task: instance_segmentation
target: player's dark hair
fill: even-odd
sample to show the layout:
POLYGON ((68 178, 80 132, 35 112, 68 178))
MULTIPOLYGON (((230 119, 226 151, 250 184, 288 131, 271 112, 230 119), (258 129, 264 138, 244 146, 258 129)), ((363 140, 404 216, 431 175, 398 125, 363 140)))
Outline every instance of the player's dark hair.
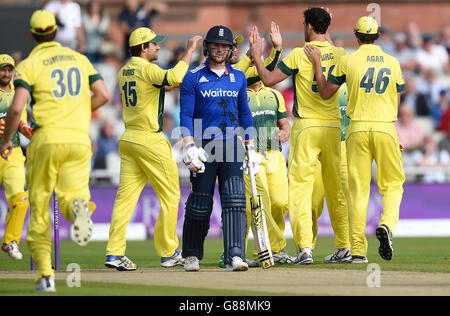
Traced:
POLYGON ((142 45, 144 45, 144 49, 148 48, 150 43, 151 42, 147 42, 145 43, 130 47, 129 49, 130 55, 136 57, 140 56, 142 49, 142 45))
POLYGON ((355 35, 359 40, 362 44, 371 44, 375 42, 379 37, 379 31, 375 34, 368 34, 360 33, 355 31, 355 35))
POLYGON ((31 34, 35 41, 40 44, 46 42, 54 41, 56 36, 56 33, 58 32, 52 32, 52 33, 44 35, 39 35, 32 33, 31 34))
POLYGON ((310 24, 313 28, 314 32, 318 34, 324 34, 326 33, 331 21, 331 17, 327 11, 321 8, 313 7, 315 8, 310 8, 304 11, 304 18, 305 26, 307 25, 305 24, 310 24))

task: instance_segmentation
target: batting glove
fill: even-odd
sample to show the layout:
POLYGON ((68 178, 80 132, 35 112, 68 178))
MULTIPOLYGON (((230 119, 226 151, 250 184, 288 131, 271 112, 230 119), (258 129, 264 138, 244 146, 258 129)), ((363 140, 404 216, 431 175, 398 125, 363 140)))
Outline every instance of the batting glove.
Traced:
POLYGON ((196 146, 194 142, 189 142, 184 149, 183 157, 183 161, 190 171, 197 173, 202 173, 205 171, 205 167, 204 162, 208 161, 208 156, 204 149, 200 147, 200 148, 196 146))
POLYGON ((20 120, 18 127, 19 127, 19 131, 25 136, 30 139, 33 134, 33 129, 25 123, 21 121, 20 120))
POLYGON ((253 142, 248 142, 245 146, 247 151, 246 156, 247 156, 245 160, 244 159, 243 167, 246 174, 249 174, 249 164, 252 164, 254 176, 258 173, 260 166, 261 160, 261 156, 256 151, 253 142))

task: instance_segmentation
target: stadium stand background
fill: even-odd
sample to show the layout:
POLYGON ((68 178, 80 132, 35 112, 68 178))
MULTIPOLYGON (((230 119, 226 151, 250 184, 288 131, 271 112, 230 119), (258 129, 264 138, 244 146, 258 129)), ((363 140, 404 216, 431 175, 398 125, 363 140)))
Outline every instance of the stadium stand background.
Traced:
MULTIPOLYGON (((404 164, 408 182, 450 182, 450 167, 448 155, 443 150, 450 142, 444 140, 450 138, 449 126, 441 123, 446 117, 450 122, 450 75, 448 64, 434 74, 420 69, 417 63, 417 52, 424 48, 424 41, 430 40, 446 50, 447 60, 450 50, 450 3, 446 1, 379 1, 384 41, 379 43, 387 50, 394 49, 394 55, 401 55, 396 44, 405 41, 414 65, 404 67, 405 78, 411 88, 415 87, 408 98, 404 97, 402 105, 410 107, 412 114, 405 121, 405 131, 410 130, 420 142, 404 151, 404 164)), ((320 5, 317 1, 221 0, 168 0, 164 1, 141 1, 158 9, 151 21, 151 28, 159 34, 167 35, 167 39, 163 44, 157 62, 163 67, 169 68, 188 39, 195 34, 203 34, 213 25, 221 24, 229 26, 235 33, 245 34, 250 25, 256 24, 261 32, 266 34, 266 43, 270 42, 267 35, 272 19, 279 24, 284 40, 284 56, 291 49, 304 43, 302 12, 308 7, 320 5)), ((116 72, 125 61, 124 50, 125 39, 118 17, 125 4, 124 0, 99 0, 110 19, 108 33, 102 41, 102 62, 94 64, 104 78, 113 96, 111 103, 94 113, 92 118, 91 137, 93 141, 92 183, 96 185, 117 185, 120 161, 115 144, 123 131, 121 119, 121 102, 116 80, 116 72)), ((0 29, 0 52, 12 54, 17 62, 29 53, 33 45, 28 33, 28 20, 34 10, 43 6, 48 1, 0 0, 0 19, 5 26, 0 29)), ((344 47, 349 52, 356 49, 356 42, 352 33, 353 26, 358 17, 372 13, 372 9, 368 9, 368 1, 326 1, 333 15, 330 30, 335 45, 344 47)), ((181 162, 180 148, 172 132, 179 120, 178 90, 167 92, 164 122, 164 131, 174 146, 174 152, 180 167, 180 179, 182 184, 188 184, 188 171, 181 162)), ((292 108, 293 95, 291 81, 287 80, 276 87, 285 95, 288 112, 292 108)), ((84 11, 90 1, 77 1, 84 11)), ((202 58, 200 50, 192 67, 201 62, 202 58)), ((248 46, 245 42, 240 45, 242 55, 248 46)), ((283 152, 287 154, 289 148, 285 143, 283 152)), ((408 52, 402 55, 407 60, 408 52)), ((377 175, 374 168, 373 179, 377 175)))

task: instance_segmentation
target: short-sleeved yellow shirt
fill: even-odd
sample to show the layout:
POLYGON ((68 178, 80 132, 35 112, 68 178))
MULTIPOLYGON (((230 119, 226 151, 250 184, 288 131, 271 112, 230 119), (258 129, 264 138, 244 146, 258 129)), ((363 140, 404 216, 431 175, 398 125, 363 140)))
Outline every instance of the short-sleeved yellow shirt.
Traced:
POLYGON ((15 86, 24 86, 30 93, 33 119, 32 126, 37 130, 42 129, 38 134, 46 136, 46 143, 81 143, 90 144, 89 135, 89 127, 91 116, 91 102, 90 85, 101 77, 86 57, 56 42, 46 42, 38 45, 33 49, 29 56, 16 67, 15 86))
POLYGON ((372 44, 363 44, 356 51, 350 54, 343 56, 339 61, 328 80, 334 83, 339 84, 346 82, 348 89, 349 102, 347 108, 347 115, 353 121, 361 121, 392 122, 397 120, 398 106, 398 92, 404 91, 406 87, 402 75, 401 69, 397 59, 383 52, 379 46, 372 44))
POLYGON ((165 86, 175 86, 181 83, 188 69, 188 65, 182 61, 178 62, 174 68, 167 70, 162 69, 157 65, 147 61, 140 57, 132 57, 129 62, 122 67, 117 76, 119 86, 122 98, 123 108, 123 119, 126 131, 122 138, 134 142, 142 143, 138 138, 139 132, 153 133, 162 131, 164 106, 165 86))
MULTIPOLYGON (((341 119, 338 101, 338 95, 336 94, 328 100, 324 100, 320 97, 315 76, 314 68, 305 53, 303 48, 294 48, 278 65, 282 72, 288 75, 292 75, 294 80, 294 91, 295 93, 293 111, 294 116, 299 118, 322 119, 341 119)), ((346 54, 343 48, 336 47, 327 42, 311 41, 304 45, 311 45, 319 48, 322 56, 322 69, 326 77, 330 74, 340 57, 346 54)))

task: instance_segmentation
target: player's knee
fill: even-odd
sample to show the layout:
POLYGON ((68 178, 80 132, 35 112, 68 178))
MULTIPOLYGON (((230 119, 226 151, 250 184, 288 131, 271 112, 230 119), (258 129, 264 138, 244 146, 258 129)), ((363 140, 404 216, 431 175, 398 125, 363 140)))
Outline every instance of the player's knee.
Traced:
POLYGON ((221 191, 221 200, 222 208, 224 212, 229 209, 237 209, 241 210, 245 213, 246 204, 245 183, 242 177, 236 177, 231 177, 226 180, 223 185, 221 191))
POLYGON ((288 208, 288 201, 287 196, 282 196, 272 195, 270 199, 270 205, 272 210, 277 210, 282 213, 283 213, 287 212, 288 208))
POLYGON ((185 216, 197 220, 203 220, 209 218, 211 214, 213 205, 213 196, 207 193, 203 193, 191 192, 186 203, 186 209, 185 216))
POLYGON ((222 219, 223 221, 224 249, 224 262, 229 264, 234 256, 245 258, 245 242, 247 230, 246 198, 245 191, 245 183, 242 177, 231 177, 226 180, 221 188, 222 219))

